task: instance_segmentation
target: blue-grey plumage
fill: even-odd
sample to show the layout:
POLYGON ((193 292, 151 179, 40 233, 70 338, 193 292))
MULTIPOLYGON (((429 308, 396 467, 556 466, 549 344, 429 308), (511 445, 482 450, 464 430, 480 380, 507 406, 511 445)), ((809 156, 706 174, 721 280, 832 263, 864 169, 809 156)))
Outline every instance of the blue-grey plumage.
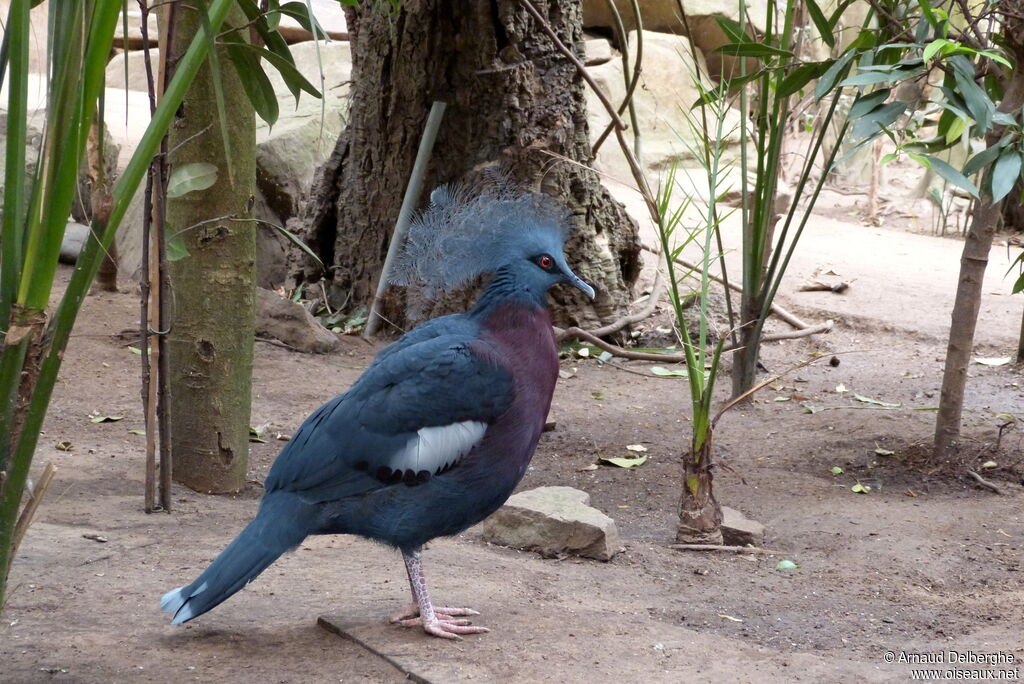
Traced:
MULTIPOLYGON (((255 519, 192 584, 166 593, 161 604, 179 624, 210 610, 247 584, 284 552, 297 546, 308 534, 357 534, 398 547, 404 555, 416 605, 395 621, 421 625, 428 633, 448 638, 486 630, 460 618, 476 613, 467 609, 433 609, 420 564, 419 549, 432 538, 459 533, 488 516, 504 503, 524 474, 538 442, 549 409, 558 371, 557 350, 546 305, 547 289, 564 282, 594 296, 593 290, 573 273, 564 258, 565 216, 536 196, 511 194, 465 196, 445 189, 409 234, 418 260, 439 258, 472 263, 440 269, 417 266, 408 271, 421 283, 438 289, 452 287, 486 271, 494 276, 471 311, 435 319, 417 327, 383 350, 348 391, 325 404, 307 419, 279 455, 265 481, 265 494, 255 519), (471 259, 466 251, 443 252, 444 236, 453 231, 489 237, 471 259), (423 230, 437 233, 428 239, 423 230)), ((462 236, 450 236, 449 248, 462 249, 462 236)))

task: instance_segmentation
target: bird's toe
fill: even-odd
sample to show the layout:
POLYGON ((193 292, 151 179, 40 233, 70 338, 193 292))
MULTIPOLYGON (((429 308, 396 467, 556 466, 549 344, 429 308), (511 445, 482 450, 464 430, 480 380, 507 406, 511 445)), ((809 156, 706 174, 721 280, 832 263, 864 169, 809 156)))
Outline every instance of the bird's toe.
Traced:
POLYGON ((423 628, 425 632, 431 635, 452 640, 461 640, 461 635, 468 634, 476 634, 489 632, 489 629, 481 626, 470 625, 468 620, 446 620, 438 619, 438 620, 424 624, 423 628))
POLYGON ((460 617, 467 616, 476 616, 480 615, 480 612, 470 608, 444 607, 435 607, 434 609, 440 618, 440 616, 456 616, 460 617))
POLYGON ((413 603, 402 611, 391 616, 389 620, 391 624, 401 624, 405 625, 406 622, 413 621, 413 624, 418 624, 419 610, 417 604, 413 603))

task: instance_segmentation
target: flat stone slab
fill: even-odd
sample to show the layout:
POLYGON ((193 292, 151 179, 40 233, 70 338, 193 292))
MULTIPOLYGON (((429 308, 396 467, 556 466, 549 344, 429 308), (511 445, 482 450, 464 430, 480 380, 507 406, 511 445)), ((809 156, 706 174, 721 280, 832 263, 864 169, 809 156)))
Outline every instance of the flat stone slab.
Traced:
POLYGON ((744 546, 763 546, 765 537, 765 527, 760 523, 748 518, 738 510, 722 506, 723 521, 721 527, 724 543, 729 545, 744 546))
POLYGON ((481 529, 484 540, 504 546, 538 552, 547 557, 570 554, 608 561, 620 550, 619 535, 614 521, 602 512, 589 506, 589 493, 569 487, 537 487, 539 488, 518 493, 509 498, 505 505, 482 523, 481 529))

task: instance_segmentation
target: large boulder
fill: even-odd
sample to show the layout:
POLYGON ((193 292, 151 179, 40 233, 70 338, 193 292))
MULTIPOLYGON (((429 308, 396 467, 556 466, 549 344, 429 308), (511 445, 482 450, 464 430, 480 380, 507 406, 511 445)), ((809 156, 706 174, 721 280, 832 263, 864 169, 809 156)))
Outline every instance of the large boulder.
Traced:
MULTIPOLYGON (((638 4, 644 31, 687 35, 687 25, 695 45, 705 56, 710 73, 715 78, 733 73, 739 63, 738 58, 726 57, 712 51, 730 41, 715 20, 717 16, 739 21, 739 3, 710 0, 682 0, 687 16, 685 24, 680 14, 677 0, 639 0, 638 4)), ((607 0, 585 0, 583 4, 583 19, 585 28, 615 32, 615 21, 607 0)), ((764 32, 767 13, 767 0, 750 0, 746 4, 749 25, 758 32, 764 32)), ((631 0, 614 0, 626 31, 633 31, 637 28, 631 0)))
MULTIPOLYGON (((342 4, 337 0, 311 0, 313 13, 324 32, 332 39, 347 40, 348 34, 342 4)), ((115 30, 114 47, 129 50, 140 50, 143 46, 141 26, 141 12, 134 3, 129 3, 126 13, 126 22, 119 21, 115 30), (125 23, 127 24, 127 33, 123 32, 125 23)), ((312 39, 312 33, 301 26, 298 21, 286 14, 278 14, 279 31, 288 43, 307 41, 312 39)), ((157 46, 159 38, 157 19, 159 11, 150 11, 147 26, 148 37, 151 46, 157 46)))
MULTIPOLYGON (((694 84, 697 72, 706 73, 703 55, 692 55, 687 38, 681 36, 645 31, 641 80, 633 96, 642 142, 642 162, 654 177, 668 169, 673 162, 683 163, 692 158, 692 150, 697 148, 697 140, 686 116, 691 115, 690 108, 700 95, 694 84)), ((626 90, 621 59, 613 59, 606 63, 589 69, 596 82, 615 106, 623 100, 626 90)), ((615 178, 632 179, 627 162, 613 133, 600 149, 594 166, 615 178)), ((588 89, 587 98, 588 122, 593 143, 609 124, 611 118, 595 93, 588 89)), ((739 142, 739 112, 728 110, 724 127, 728 142, 739 142)), ((630 45, 636 45, 636 32, 630 32, 630 45)), ((632 145, 632 131, 626 131, 626 138, 632 145)))
MULTIPOLYGON (((679 11, 678 0, 637 0, 644 29, 658 32, 675 33, 685 33, 683 21, 679 11)), ((723 2, 712 0, 683 0, 682 4, 687 14, 687 19, 692 25, 693 20, 716 15, 739 21, 739 2, 723 2)), ((601 28, 614 31, 615 22, 608 0, 583 0, 583 22, 585 28, 601 28)), ((759 30, 763 30, 767 4, 766 0, 749 0, 746 5, 750 21, 759 30)), ((615 0, 615 5, 627 31, 631 31, 637 29, 633 9, 632 0, 615 0)))
POLYGON ((317 89, 321 89, 320 64, 323 69, 323 101, 303 93, 297 104, 276 70, 268 69, 268 74, 277 94, 281 109, 280 119, 271 127, 261 120, 257 120, 257 183, 268 204, 284 222, 296 216, 309 191, 316 170, 328 158, 345 124, 348 110, 348 82, 351 71, 351 53, 349 42, 315 43, 311 41, 291 46, 297 68, 317 89))

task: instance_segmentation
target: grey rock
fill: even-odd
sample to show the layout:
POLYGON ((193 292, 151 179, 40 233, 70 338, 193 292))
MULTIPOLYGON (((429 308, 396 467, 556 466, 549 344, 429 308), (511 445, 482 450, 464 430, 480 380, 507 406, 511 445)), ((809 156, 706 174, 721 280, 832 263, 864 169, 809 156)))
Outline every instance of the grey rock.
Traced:
POLYGON ((59 259, 62 263, 71 264, 76 263, 78 257, 81 252, 90 233, 90 227, 77 222, 69 221, 66 226, 59 254, 59 259))
POLYGON ((589 506, 590 495, 585 492, 569 487, 554 486, 538 488, 514 494, 503 507, 483 522, 482 533, 485 540, 496 544, 538 552, 545 556, 554 556, 566 553, 606 561, 611 559, 619 549, 619 538, 615 522, 602 512, 589 506))
POLYGON ((765 536, 765 527, 759 522, 749 519, 737 510, 722 506, 723 521, 721 527, 723 538, 723 543, 729 545, 744 546, 749 545, 763 547, 765 536))
POLYGON ((257 120, 257 183, 273 212, 284 222, 297 215, 308 194, 315 172, 329 157, 344 126, 348 111, 348 82, 351 71, 351 50, 347 41, 324 44, 309 42, 290 46, 295 66, 316 88, 320 88, 320 65, 323 65, 323 101, 303 93, 297 104, 276 70, 267 70, 281 106, 281 116, 272 128, 257 120))
MULTIPOLYGON (((690 73, 706 73, 705 57, 699 51, 694 56, 686 37, 644 31, 643 36, 644 46, 641 79, 633 100, 643 138, 642 162, 652 177, 657 177, 676 161, 683 167, 700 145, 686 118, 687 109, 701 95, 691 78, 690 73)), ((588 71, 601 89, 613 103, 621 102, 626 92, 621 59, 613 59, 598 66, 588 67, 588 71)), ((630 168, 614 137, 601 147, 595 163, 597 169, 615 178, 632 178, 630 168)), ((587 115, 592 144, 611 121, 606 109, 592 90, 587 89, 587 115)), ((741 120, 739 113, 730 109, 725 115, 726 142, 739 143, 739 127, 741 120)), ((629 33, 629 44, 634 47, 638 39, 635 31, 629 33)), ((710 88, 714 85, 705 79, 704 88, 710 88)), ((635 51, 630 50, 631 59, 635 59, 635 51)))
POLYGON ((608 62, 612 59, 613 53, 610 42, 604 38, 589 38, 584 41, 585 61, 585 66, 594 66, 608 62))
POLYGON ((315 353, 328 353, 336 349, 340 343, 339 339, 332 333, 326 329, 301 305, 263 288, 256 288, 257 314, 256 328, 257 334, 278 340, 300 351, 315 353))

